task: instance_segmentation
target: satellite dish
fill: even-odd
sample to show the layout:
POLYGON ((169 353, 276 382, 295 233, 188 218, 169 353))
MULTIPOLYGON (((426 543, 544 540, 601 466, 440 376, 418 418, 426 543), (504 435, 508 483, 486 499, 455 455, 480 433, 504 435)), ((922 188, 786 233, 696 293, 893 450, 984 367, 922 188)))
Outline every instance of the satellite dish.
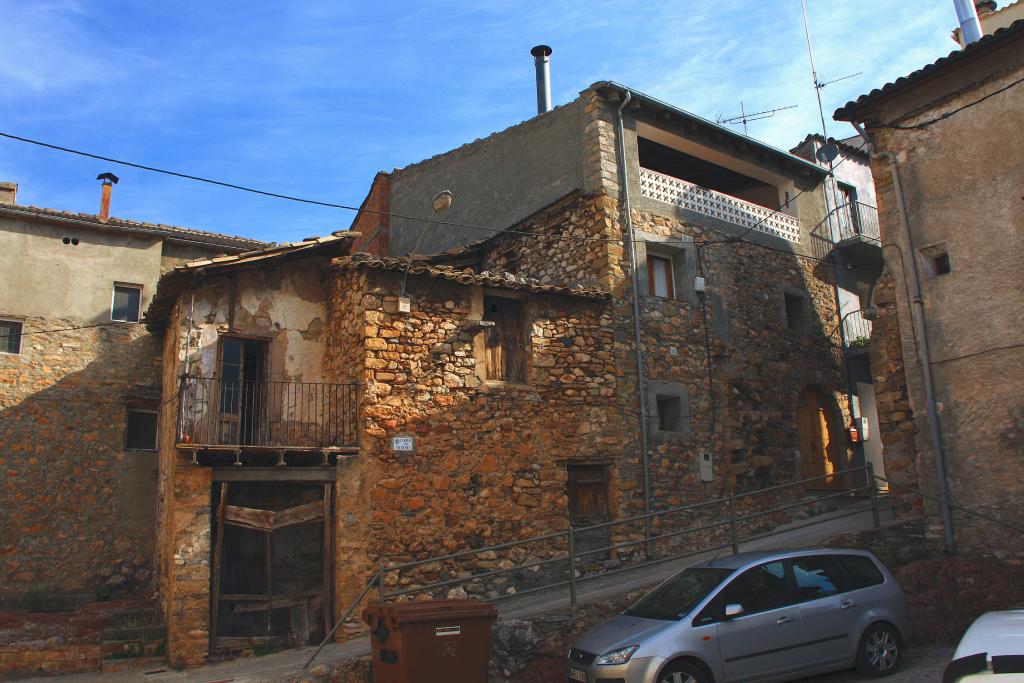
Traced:
POLYGON ((816 156, 819 161, 830 164, 839 155, 839 149, 837 144, 830 142, 817 149, 816 156))

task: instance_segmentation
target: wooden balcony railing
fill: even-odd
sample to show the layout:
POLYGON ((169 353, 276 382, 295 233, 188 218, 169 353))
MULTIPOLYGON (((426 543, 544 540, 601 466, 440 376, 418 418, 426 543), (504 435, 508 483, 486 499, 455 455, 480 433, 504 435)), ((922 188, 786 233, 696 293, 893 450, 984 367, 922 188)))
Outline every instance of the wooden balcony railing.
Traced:
POLYGON ((179 387, 178 446, 298 449, 320 449, 351 448, 358 445, 357 431, 358 387, 353 384, 310 383, 262 380, 257 381, 183 377, 179 387))

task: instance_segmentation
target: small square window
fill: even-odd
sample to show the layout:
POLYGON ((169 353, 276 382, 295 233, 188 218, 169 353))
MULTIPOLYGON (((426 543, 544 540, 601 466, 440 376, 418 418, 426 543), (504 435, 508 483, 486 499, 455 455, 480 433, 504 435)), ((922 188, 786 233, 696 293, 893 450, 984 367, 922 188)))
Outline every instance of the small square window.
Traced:
POLYGON ((805 330, 808 323, 808 303, 806 298, 797 294, 785 293, 785 311, 787 328, 795 330, 805 330))
POLYGON ((23 323, 19 321, 7 320, 0 320, 0 352, 11 354, 20 354, 21 348, 21 342, 23 331, 23 323))
POLYGON ((141 302, 141 286, 125 284, 114 284, 111 314, 111 319, 115 321, 130 322, 139 322, 141 302))
POLYGON ((682 430, 682 424, 683 414, 681 397, 677 396, 668 396, 658 395, 656 398, 656 406, 658 422, 658 430, 663 431, 676 432, 682 430))
POLYGON ((945 243, 941 242, 924 247, 920 249, 922 268, 925 277, 932 278, 951 273, 952 269, 951 261, 947 247, 945 243))
POLYGON ((126 417, 125 440, 125 450, 156 451, 157 415, 156 411, 128 408, 126 417))

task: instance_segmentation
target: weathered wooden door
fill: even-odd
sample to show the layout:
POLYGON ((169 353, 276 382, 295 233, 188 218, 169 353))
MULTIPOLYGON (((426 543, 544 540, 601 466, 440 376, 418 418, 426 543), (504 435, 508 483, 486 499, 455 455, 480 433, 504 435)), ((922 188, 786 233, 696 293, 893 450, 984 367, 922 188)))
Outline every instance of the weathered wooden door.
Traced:
POLYGON ((222 482, 217 485, 211 576, 211 653, 242 650, 260 647, 269 649, 304 646, 318 641, 332 626, 331 592, 332 580, 331 570, 333 550, 331 516, 332 484, 280 482, 222 482))
POLYGON ((263 445, 266 439, 267 422, 265 412, 266 392, 265 373, 267 343, 261 340, 224 337, 221 344, 219 373, 220 379, 220 444, 263 445))
POLYGON ((840 482, 833 475, 836 469, 833 458, 834 445, 827 400, 821 392, 813 388, 808 387, 801 393, 797 411, 799 449, 805 478, 827 477, 810 483, 810 487, 834 487, 840 482))
MULTIPOLYGON (((584 527, 609 521, 609 512, 607 470, 605 465, 568 465, 568 492, 570 524, 574 527, 584 527)), ((575 534, 576 553, 607 547, 610 543, 610 527, 601 528, 580 531, 575 534)), ((607 552, 595 553, 583 556, 582 561, 599 559, 607 556, 607 552)))

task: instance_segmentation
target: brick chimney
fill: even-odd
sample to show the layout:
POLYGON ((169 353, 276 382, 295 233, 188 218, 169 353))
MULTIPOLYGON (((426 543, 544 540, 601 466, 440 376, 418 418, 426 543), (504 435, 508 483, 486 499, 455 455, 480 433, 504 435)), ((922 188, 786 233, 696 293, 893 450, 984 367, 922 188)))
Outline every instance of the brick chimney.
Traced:
POLYGON ((119 180, 117 176, 109 172, 97 175, 97 180, 102 180, 101 191, 101 204, 98 216, 99 221, 105 223, 109 220, 110 201, 112 185, 117 184, 119 180))
POLYGON ((16 204, 16 198, 18 187, 17 183, 7 182, 0 182, 0 205, 12 205, 16 204))

